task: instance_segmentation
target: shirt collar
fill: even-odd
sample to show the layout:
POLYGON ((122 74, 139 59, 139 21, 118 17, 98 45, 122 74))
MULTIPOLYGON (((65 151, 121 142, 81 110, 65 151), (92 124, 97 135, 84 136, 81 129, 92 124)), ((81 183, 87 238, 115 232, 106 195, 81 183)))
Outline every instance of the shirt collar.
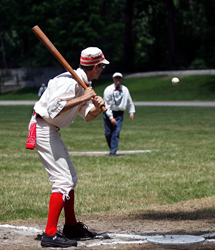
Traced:
POLYGON ((92 81, 88 81, 87 75, 86 74, 84 70, 80 68, 79 67, 76 71, 76 72, 78 75, 84 82, 87 86, 91 87, 92 85, 92 81))
POLYGON ((121 83, 119 87, 114 83, 114 87, 115 89, 119 88, 121 91, 122 89, 121 83))

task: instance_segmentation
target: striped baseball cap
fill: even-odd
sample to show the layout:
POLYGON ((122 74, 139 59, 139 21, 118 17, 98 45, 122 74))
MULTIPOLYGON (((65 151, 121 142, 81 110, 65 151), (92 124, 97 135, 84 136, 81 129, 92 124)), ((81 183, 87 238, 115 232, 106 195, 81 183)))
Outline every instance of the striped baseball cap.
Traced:
POLYGON ((105 59, 103 52, 98 48, 96 47, 89 47, 83 50, 82 50, 80 58, 80 64, 84 66, 93 66, 93 65, 102 63, 105 64, 109 64, 109 61, 105 59))

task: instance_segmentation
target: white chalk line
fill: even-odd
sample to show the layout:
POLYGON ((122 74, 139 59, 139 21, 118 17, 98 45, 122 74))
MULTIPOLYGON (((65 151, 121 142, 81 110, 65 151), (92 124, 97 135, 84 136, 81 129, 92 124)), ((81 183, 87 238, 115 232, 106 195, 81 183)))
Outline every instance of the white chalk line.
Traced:
POLYGON ((147 236, 132 234, 127 234, 111 233, 107 233, 107 235, 112 239, 108 239, 97 242, 94 242, 86 245, 87 247, 91 247, 103 245, 108 245, 125 244, 144 244, 149 242, 146 240, 147 236), (120 239, 122 238, 127 239, 127 241, 125 240, 120 239))
POLYGON ((115 238, 117 237, 122 238, 137 239, 141 240, 145 240, 148 236, 133 234, 126 234, 112 233, 107 233, 109 237, 115 237, 115 238))
MULTIPOLYGON (((70 155, 109 155, 110 152, 108 151, 91 151, 83 152, 79 152, 75 151, 77 152, 69 152, 70 155)), ((153 151, 159 151, 157 150, 126 150, 122 151, 117 151, 116 155, 129 154, 144 153, 149 153, 153 151)))
POLYGON ((16 229, 20 231, 34 233, 42 233, 42 231, 38 229, 32 227, 20 226, 16 226, 5 224, 4 225, 0 225, 0 228, 8 228, 13 229, 17 230, 16 229))
POLYGON ((215 232, 211 233, 209 233, 201 235, 201 236, 205 238, 214 237, 215 236, 215 232))
POLYGON ((134 241, 125 241, 118 239, 114 239, 110 242, 107 242, 108 240, 96 242, 94 243, 82 245, 79 243, 78 242, 78 246, 95 247, 95 246, 108 245, 124 244, 144 244, 149 242, 146 240, 142 241, 144 240, 134 241))
POLYGON ((208 239, 205 241, 210 242, 215 242, 215 239, 208 239))

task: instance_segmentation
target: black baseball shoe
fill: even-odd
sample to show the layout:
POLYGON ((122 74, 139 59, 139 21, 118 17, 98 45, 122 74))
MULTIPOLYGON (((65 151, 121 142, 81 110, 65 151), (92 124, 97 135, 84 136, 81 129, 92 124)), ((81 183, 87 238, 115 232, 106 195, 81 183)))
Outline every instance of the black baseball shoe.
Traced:
POLYGON ((81 222, 79 222, 74 226, 68 226, 66 223, 64 226, 63 232, 66 237, 67 238, 72 239, 89 238, 94 238, 97 234, 97 233, 89 231, 86 225, 81 222))
POLYGON ((71 240, 65 237, 64 234, 58 231, 57 232, 55 235, 51 236, 49 236, 45 233, 43 234, 41 242, 41 246, 44 247, 56 247, 65 248, 73 246, 76 246, 77 248, 77 241, 73 240, 71 240))

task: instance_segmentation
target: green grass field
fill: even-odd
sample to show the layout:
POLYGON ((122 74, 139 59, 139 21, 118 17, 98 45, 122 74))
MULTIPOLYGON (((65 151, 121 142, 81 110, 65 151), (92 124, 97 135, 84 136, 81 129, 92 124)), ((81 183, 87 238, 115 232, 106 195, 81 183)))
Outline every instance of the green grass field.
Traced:
MULTIPOLYGON (((126 111, 120 138, 119 150, 152 150, 152 153, 145 153, 112 157, 106 156, 71 156, 78 173, 79 180, 76 192, 76 215, 106 211, 132 211, 162 204, 171 204, 182 201, 191 200, 196 198, 209 197, 215 195, 215 163, 214 158, 215 142, 215 108, 201 107, 137 107, 134 121, 130 122, 126 111)), ((27 136, 27 129, 29 120, 32 113, 32 106, 0 106, 0 184, 1 188, 0 199, 1 206, 0 215, 0 221, 34 218, 32 219, 47 218, 48 206, 51 190, 51 184, 37 154, 36 150, 32 151, 24 149, 27 136)), ((69 152, 76 151, 108 150, 104 136, 104 132, 102 114, 91 123, 85 123, 79 116, 70 127, 60 131, 69 152)), ((190 100, 195 100, 198 92, 199 94, 198 100, 213 100, 213 92, 211 87, 210 92, 197 90, 191 95, 190 100), (204 99, 207 95, 209 99, 204 99)), ((0 96, 16 99, 16 91, 0 96)), ((20 94, 24 100, 28 95, 26 90, 20 94)), ((155 79, 151 78, 148 84, 153 88, 157 88, 152 84, 155 79)), ((164 100, 168 100, 170 92, 166 91, 164 96, 164 100)), ((172 89, 179 89, 181 85, 175 86, 168 83, 172 89)), ((140 100, 137 92, 133 99, 140 100)), ((212 86, 212 82, 205 84, 206 86, 212 86)), ((148 88, 147 93, 155 93, 148 88)), ((132 85, 132 78, 127 83, 132 85)), ((179 83, 183 86, 183 80, 179 83)), ((101 91, 99 85, 97 91, 101 91)), ((182 92, 186 92, 185 86, 182 92)))
MULTIPOLYGON (((152 101, 181 100, 215 100, 215 75, 195 75, 193 76, 180 77, 180 82, 177 86, 173 86, 171 82, 172 77, 168 76, 143 77, 141 78, 125 78, 122 83, 128 87, 130 91, 133 101, 152 101)), ((0 100, 37 100, 39 96, 37 95, 39 88, 22 88, 24 89, 19 89, 0 94, 0 100)), ((113 82, 112 79, 107 80, 93 80, 93 86, 95 90, 98 95, 103 96, 103 92, 106 86, 107 86, 113 82)))
MULTIPOLYGON (((150 205, 167 204, 215 195, 215 170, 214 153, 215 127, 214 108, 180 107, 138 107, 134 122, 130 122, 126 113, 120 140, 119 150, 153 150, 148 153, 111 157, 107 156, 73 156, 72 159, 78 173, 79 181, 76 191, 76 214, 82 214, 105 211, 141 209, 150 205)), ((47 218, 48 206, 51 189, 51 184, 48 180, 48 176, 43 168, 36 151, 29 151, 24 148, 27 137, 27 126, 32 110, 31 106, 1 106, 0 111, 1 122, 0 127, 0 184, 1 188, 0 199, 1 204, 0 221, 33 218, 47 218)), ((69 128, 61 130, 61 135, 69 151, 79 151, 108 150, 104 136, 102 115, 100 115, 93 123, 85 123, 78 116, 76 120, 69 128)))

